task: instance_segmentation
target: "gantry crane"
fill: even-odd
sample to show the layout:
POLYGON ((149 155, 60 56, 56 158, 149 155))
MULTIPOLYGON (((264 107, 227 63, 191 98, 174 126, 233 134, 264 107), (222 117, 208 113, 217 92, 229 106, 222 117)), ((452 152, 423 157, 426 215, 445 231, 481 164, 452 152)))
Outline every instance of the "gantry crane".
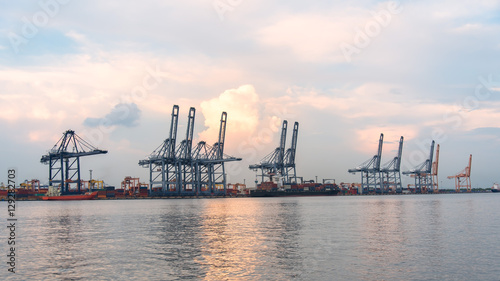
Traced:
POLYGON ((139 165, 149 168, 150 176, 150 183, 149 188, 151 193, 154 190, 160 189, 163 194, 178 192, 176 189, 177 183, 176 158, 175 154, 179 107, 178 105, 174 105, 172 110, 169 137, 163 141, 161 145, 151 153, 148 159, 142 160, 139 161, 139 165))
POLYGON ((67 194, 73 192, 81 193, 82 187, 80 172, 80 157, 107 153, 107 151, 96 148, 81 138, 72 130, 67 130, 62 137, 54 146, 47 155, 42 156, 41 163, 49 165, 49 186, 61 185, 61 194, 67 194), (76 191, 71 185, 76 183, 76 191))
POLYGON ((249 169, 256 171, 261 170, 261 182, 264 182, 266 177, 268 177, 269 181, 273 181, 273 177, 276 176, 279 178, 284 177, 285 173, 285 167, 284 160, 286 137, 288 120, 283 120, 282 126, 279 146, 269 154, 262 159, 259 164, 250 165, 249 169))
POLYGON ((227 188, 225 169, 224 162, 236 161, 240 161, 243 159, 234 157, 224 154, 225 138, 227 119, 227 112, 222 112, 221 116, 218 140, 213 146, 209 146, 203 141, 199 142, 192 153, 192 160, 195 167, 195 180, 197 188, 199 194, 208 194, 221 195, 226 194, 227 188))
POLYGON ((162 195, 188 195, 207 194, 221 195, 226 193, 226 179, 224 163, 230 161, 240 161, 242 158, 237 158, 224 154, 224 148, 227 118, 227 112, 222 112, 218 140, 213 146, 209 146, 205 141, 200 141, 195 148, 192 147, 195 117, 195 108, 191 107, 188 116, 188 124, 186 132, 186 137, 176 148, 178 117, 179 107, 176 105, 173 106, 169 138, 164 141, 147 159, 139 161, 139 165, 149 169, 150 173, 150 180, 149 191, 151 196, 162 195))
POLYGON ((387 192, 392 189, 397 193, 402 193, 401 174, 400 168, 401 164, 403 145, 404 138, 402 135, 400 138, 398 152, 397 156, 393 158, 393 160, 386 164, 381 170, 382 175, 383 177, 383 181, 384 191, 387 192))
POLYGON ((250 165, 249 169, 256 171, 260 171, 261 182, 264 182, 268 178, 271 182, 274 178, 279 180, 281 184, 288 184, 297 183, 297 179, 301 179, 296 175, 296 165, 295 161, 298 136, 299 122, 294 123, 291 145, 287 150, 285 150, 288 121, 284 120, 282 124, 279 146, 261 160, 259 164, 250 165))
POLYGON ((471 185, 470 174, 471 172, 472 154, 470 154, 468 166, 463 170, 459 173, 453 176, 448 176, 448 179, 455 178, 455 188, 456 192, 461 192, 462 187, 466 188, 467 193, 472 191, 471 185))
POLYGON ((348 172, 351 173, 361 172, 361 185, 363 194, 374 191, 380 190, 381 193, 383 188, 382 183, 382 179, 380 166, 381 160, 383 141, 384 134, 380 134, 379 142, 377 154, 357 167, 352 169, 349 169, 348 172))
MULTIPOLYGON (((415 178, 415 193, 419 193, 431 191, 433 187, 432 166, 433 155, 434 151, 435 142, 433 139, 430 149, 429 158, 421 164, 417 166, 412 170, 403 172, 404 175, 408 175, 415 178)), ((437 174, 437 168, 436 171, 437 174)))

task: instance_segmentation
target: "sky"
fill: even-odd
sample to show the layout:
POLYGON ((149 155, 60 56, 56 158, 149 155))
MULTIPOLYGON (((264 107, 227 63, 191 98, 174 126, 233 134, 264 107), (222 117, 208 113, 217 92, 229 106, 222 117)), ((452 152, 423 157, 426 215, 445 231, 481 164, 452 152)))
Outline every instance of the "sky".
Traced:
MULTIPOLYGON (((179 140, 184 138, 189 108, 196 107, 195 142, 216 143, 222 110, 228 112, 225 154, 244 159, 227 165, 228 182, 245 182, 251 187, 256 177, 247 165, 256 163, 278 146, 281 121, 300 122, 297 146, 297 173, 305 179, 334 179, 338 182, 360 182, 360 176, 349 174, 347 170, 358 166, 376 154, 380 132, 384 134, 382 163, 389 162, 396 155, 400 136, 405 136, 402 170, 409 170, 426 160, 432 139, 440 144, 439 183, 441 188, 454 188, 454 181, 446 177, 464 170, 472 153, 472 186, 486 188, 500 180, 500 94, 500 2, 492 0, 394 1, 264 1, 260 0, 110 1, 41 0, 37 1, 1 1, 0 25, 0 181, 6 182, 8 168, 17 168, 18 181, 36 179, 48 183, 48 166, 40 163, 40 158, 52 148, 66 130, 71 129, 98 148, 109 150, 108 154, 81 158, 82 178, 89 179, 89 170, 93 169, 93 177, 118 187, 125 176, 140 177, 142 182, 148 182, 148 170, 139 166, 138 161, 146 158, 168 137, 172 107, 179 104, 179 140)), ((411 178, 403 176, 403 185, 413 182, 411 178)), ((287 148, 290 144, 292 129, 289 125, 287 148)))

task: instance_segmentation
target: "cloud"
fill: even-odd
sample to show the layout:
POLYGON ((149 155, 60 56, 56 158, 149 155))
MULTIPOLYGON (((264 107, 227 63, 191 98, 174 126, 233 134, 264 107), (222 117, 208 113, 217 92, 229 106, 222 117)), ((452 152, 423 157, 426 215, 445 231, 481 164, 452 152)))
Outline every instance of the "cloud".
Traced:
MULTIPOLYGON (((464 132, 494 137, 494 131, 475 130, 482 127, 496 127, 499 117, 498 85, 491 85, 491 97, 479 101, 473 111, 463 106, 474 92, 478 76, 497 74, 499 42, 498 14, 500 2, 492 0, 424 1, 403 2, 404 11, 393 18, 360 54, 348 65, 339 48, 342 42, 353 43, 358 29, 363 30, 373 19, 373 12, 384 10, 388 3, 375 1, 296 3, 253 1, 240 5, 221 23, 211 4, 193 0, 147 5, 92 1, 65 6, 63 11, 33 39, 52 52, 34 51, 32 41, 21 56, 11 56, 8 38, 0 55, 0 120, 9 142, 18 145, 24 142, 45 148, 53 145, 63 131, 70 128, 78 132, 101 124, 119 126, 102 135, 103 145, 117 149, 148 151, 166 136, 162 126, 168 126, 172 104, 178 104, 183 110, 195 105, 203 113, 197 115, 199 137, 211 144, 217 140, 221 111, 228 111, 227 153, 255 163, 277 146, 281 121, 289 120, 288 147, 293 120, 300 122, 299 150, 303 167, 311 166, 307 176, 335 171, 345 177, 345 169, 375 154, 379 133, 385 134, 384 156, 392 157, 400 135, 405 135, 405 153, 410 150, 412 141, 430 138, 434 129, 442 129, 448 141, 445 147, 463 139, 464 132), (134 106, 136 115, 124 116, 126 109, 112 106, 134 106), (161 79, 150 80, 148 68, 162 73, 161 79), (158 82, 158 88, 144 88, 144 82, 158 82), (331 164, 314 159, 325 153, 331 164), (70 42, 64 45, 57 47, 54 42, 70 42), (147 90, 138 95, 137 86, 147 90), (241 144, 245 144, 244 149, 233 151, 241 144), (110 13, 119 6, 121 13, 110 13), (131 141, 118 144, 123 138, 131 141)), ((30 16, 29 5, 16 3, 0 11, 5 21, 4 34, 21 28, 21 17, 30 16)), ((468 137, 461 150, 470 147, 483 147, 484 140, 468 137)), ((134 165, 129 171, 134 172, 136 159, 124 161, 134 165)), ((123 176, 123 164, 117 174, 123 176)))
POLYGON ((259 97, 252 85, 244 85, 234 89, 228 89, 215 98, 201 102, 201 109, 205 119, 205 125, 207 129, 198 134, 202 140, 216 142, 220 126, 221 113, 224 111, 228 113, 226 131, 231 137, 239 138, 253 134, 259 124, 259 97))
POLYGON ((105 117, 101 118, 88 118, 84 120, 84 125, 90 127, 107 126, 105 127, 115 126, 119 126, 132 127, 137 125, 141 115, 141 111, 135 103, 120 103, 115 106, 105 117))
POLYGON ((371 41, 380 34, 389 32, 383 30, 395 19, 402 9, 398 5, 394 6, 392 2, 383 2, 373 6, 363 7, 341 7, 342 3, 332 4, 329 8, 305 12, 303 11, 281 15, 271 24, 258 29, 255 38, 262 45, 290 51, 297 58, 303 61, 321 63, 344 63, 351 60, 345 57, 345 48, 346 44, 359 46, 355 49, 363 48, 356 43, 361 35, 363 43, 371 41), (375 32, 366 31, 368 27, 375 28, 375 32))
POLYGON ((346 18, 337 18, 333 16, 320 15, 316 14, 311 14, 307 15, 288 15, 275 22, 274 24, 264 27, 256 32, 256 37, 258 42, 265 46, 268 46, 284 50, 289 50, 300 59, 306 61, 335 61, 340 62, 345 60, 340 52, 334 53, 340 43, 349 39, 350 35, 346 28, 352 20, 347 21, 346 18))
POLYGON ((491 136, 500 137, 500 128, 498 127, 480 127, 469 131, 469 134, 472 135, 480 135, 491 136))

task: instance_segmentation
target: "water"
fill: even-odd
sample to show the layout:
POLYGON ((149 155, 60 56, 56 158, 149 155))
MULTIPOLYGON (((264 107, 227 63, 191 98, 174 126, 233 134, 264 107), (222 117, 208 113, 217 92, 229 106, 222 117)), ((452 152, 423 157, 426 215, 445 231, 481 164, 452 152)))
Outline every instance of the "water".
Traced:
MULTIPOLYGON (((328 197, 304 198, 263 198, 89 201, 61 202, 17 202, 18 225, 16 232, 17 274, 8 273, 6 264, 7 240, 3 241, 0 280, 176 280, 195 279, 218 280, 471 280, 500 280, 500 245, 498 241, 500 233, 500 194, 480 194, 328 197)), ((7 202, 0 202, 1 223, 6 225, 7 202)))

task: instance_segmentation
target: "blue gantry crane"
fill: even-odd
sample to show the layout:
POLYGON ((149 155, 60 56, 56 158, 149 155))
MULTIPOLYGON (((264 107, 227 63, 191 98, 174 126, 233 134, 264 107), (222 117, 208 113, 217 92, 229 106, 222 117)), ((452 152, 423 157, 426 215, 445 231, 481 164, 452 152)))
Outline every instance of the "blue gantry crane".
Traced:
POLYGON ((180 192, 176 188, 178 184, 177 179, 177 174, 176 155, 175 155, 177 131, 179 109, 178 105, 174 105, 172 110, 169 137, 163 141, 161 145, 151 153, 147 159, 139 161, 139 165, 149 168, 150 178, 150 182, 149 187, 150 193, 159 192, 163 194, 172 194, 180 192))
POLYGON ((297 178, 295 160, 297 143, 299 123, 295 122, 292 136, 291 147, 285 151, 288 121, 284 120, 282 124, 280 138, 279 146, 266 156, 257 164, 250 165, 248 168, 257 172, 260 171, 259 175, 262 183, 267 180, 272 181, 274 177, 282 182, 280 183, 297 183, 297 178))
POLYGON ((67 130, 60 139, 47 154, 41 157, 41 163, 49 165, 49 186, 60 187, 60 191, 62 195, 73 193, 81 193, 81 186, 80 157, 101 154, 106 154, 107 150, 102 150, 95 147, 80 137, 72 130, 67 130))
POLYGON ((193 150, 192 157, 194 168, 196 173, 195 180, 197 186, 198 194, 206 195, 210 194, 217 195, 221 195, 226 194, 227 186, 224 162, 241 161, 242 159, 227 155, 224 152, 227 117, 227 113, 223 112, 221 116, 218 140, 213 146, 208 145, 205 141, 201 141, 193 150))
POLYGON ((347 170, 350 173, 354 173, 361 172, 361 185, 363 194, 371 192, 382 192, 383 187, 382 182, 381 170, 380 168, 382 151, 383 141, 383 134, 380 134, 379 142, 377 154, 357 167, 352 169, 347 170))
POLYGON ((284 120, 282 124, 281 130, 280 141, 279 146, 261 160, 259 164, 250 165, 249 168, 255 171, 261 170, 260 178, 261 176, 261 182, 265 182, 265 178, 269 178, 269 181, 272 181, 274 176, 282 176, 285 172, 283 159, 284 159, 285 148, 287 128, 288 121, 284 120))
POLYGON ((389 163, 385 164, 381 170, 381 172, 383 179, 383 192, 395 191, 397 193, 402 193, 401 174, 400 168, 401 164, 403 145, 404 138, 402 135, 400 138, 398 152, 397 156, 392 159, 389 163))
MULTIPOLYGON (((411 176, 415 179, 414 188, 415 186, 415 193, 429 192, 433 191, 435 185, 433 182, 433 176, 432 172, 433 164, 433 157, 435 142, 436 141, 432 140, 430 148, 429 158, 419 165, 418 165, 413 169, 408 171, 404 171, 403 174, 411 176)), ((436 173, 437 171, 437 164, 436 166, 436 173)))
POLYGON ((164 195, 169 196, 192 195, 224 195, 227 187, 224 163, 231 161, 240 161, 241 159, 224 154, 224 150, 227 116, 226 112, 222 112, 218 140, 213 146, 208 145, 205 141, 201 141, 193 148, 192 142, 193 138, 195 115, 195 108, 191 107, 188 116, 188 124, 186 132, 186 137, 176 148, 176 139, 179 107, 175 104, 172 111, 171 125, 169 137, 146 159, 139 161, 139 165, 149 169, 150 173, 150 192, 151 196, 157 196, 164 195))

